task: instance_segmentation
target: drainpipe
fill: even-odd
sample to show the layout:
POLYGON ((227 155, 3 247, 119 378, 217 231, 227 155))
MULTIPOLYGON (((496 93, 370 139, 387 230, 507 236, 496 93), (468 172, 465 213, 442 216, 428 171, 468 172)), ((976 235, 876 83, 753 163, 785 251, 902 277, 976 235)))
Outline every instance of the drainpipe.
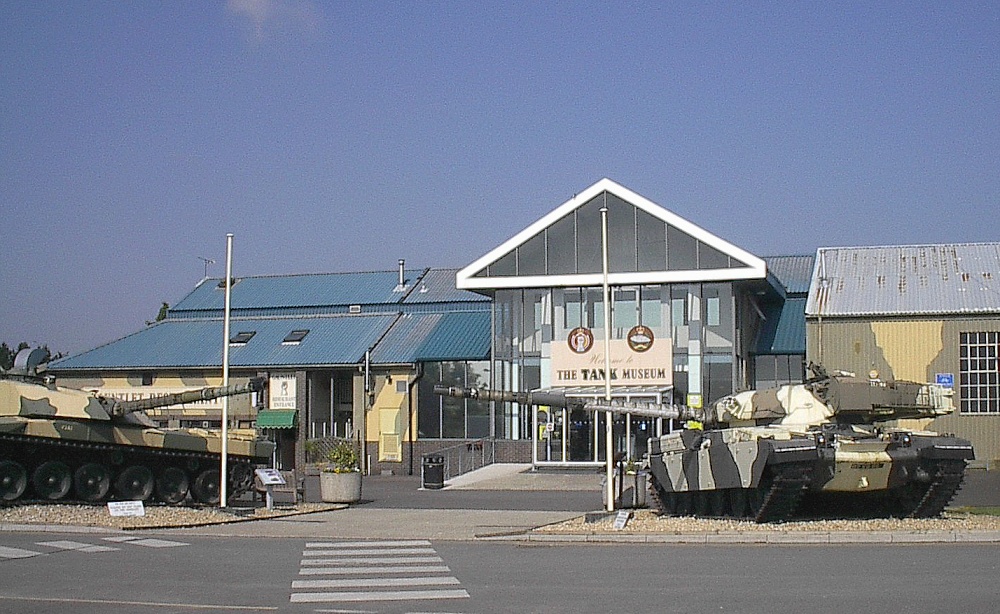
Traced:
POLYGON ((409 383, 407 396, 408 412, 409 448, 409 460, 408 475, 412 476, 414 473, 414 442, 416 434, 416 430, 413 419, 414 410, 413 406, 414 400, 413 390, 417 387, 418 382, 423 376, 423 363, 416 363, 415 378, 409 383))

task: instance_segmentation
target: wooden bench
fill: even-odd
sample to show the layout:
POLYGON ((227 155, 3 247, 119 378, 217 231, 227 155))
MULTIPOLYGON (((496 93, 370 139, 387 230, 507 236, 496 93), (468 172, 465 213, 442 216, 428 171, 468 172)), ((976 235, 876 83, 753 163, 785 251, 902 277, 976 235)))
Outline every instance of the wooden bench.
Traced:
MULTIPOLYGON (((277 495, 284 494, 292 496, 292 503, 304 502, 305 498, 305 479, 304 475, 300 476, 296 470, 281 470, 279 472, 285 480, 285 484, 281 485, 271 485, 271 491, 277 503, 277 495)), ((262 484, 258 476, 254 476, 254 492, 260 496, 261 502, 266 500, 267 487, 262 484)))

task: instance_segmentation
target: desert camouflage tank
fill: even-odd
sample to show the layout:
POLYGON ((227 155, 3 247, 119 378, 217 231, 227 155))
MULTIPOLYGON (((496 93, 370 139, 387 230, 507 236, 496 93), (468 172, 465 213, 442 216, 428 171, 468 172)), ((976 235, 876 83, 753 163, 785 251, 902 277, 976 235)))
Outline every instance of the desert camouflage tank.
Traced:
POLYGON ((829 375, 822 367, 811 365, 814 377, 802 384, 734 394, 717 400, 683 430, 649 440, 650 495, 664 514, 750 518, 758 522, 780 521, 795 517, 930 517, 939 516, 961 485, 967 462, 975 457, 971 443, 953 436, 886 425, 891 420, 932 418, 953 412, 951 390, 928 384, 860 380, 848 375, 829 375))
MULTIPOLYGON (((216 504, 220 499, 221 433, 202 429, 158 429, 141 411, 155 408, 259 391, 265 382, 257 378, 246 384, 207 388, 135 401, 123 401, 59 386, 35 376, 29 349, 19 353, 13 370, 0 376, 0 504, 21 500, 98 502, 106 500, 148 500, 152 498, 168 504, 182 504, 190 494, 197 503, 216 504)), ((227 439, 228 491, 235 498, 252 487, 254 465, 270 464, 274 443, 232 434, 227 439)))
POLYGON ((665 418, 685 422, 685 429, 649 439, 647 465, 651 498, 663 514, 745 518, 761 522, 780 521, 799 516, 874 517, 931 517, 940 515, 961 485, 967 462, 975 457, 970 442, 953 436, 884 425, 891 420, 932 418, 953 412, 951 391, 938 386, 905 382, 874 382, 841 375, 829 375, 821 366, 812 366, 814 376, 803 384, 739 393, 724 397, 704 409, 646 403, 593 401, 567 398, 558 392, 517 392, 435 387, 435 394, 535 405, 543 405, 665 418))

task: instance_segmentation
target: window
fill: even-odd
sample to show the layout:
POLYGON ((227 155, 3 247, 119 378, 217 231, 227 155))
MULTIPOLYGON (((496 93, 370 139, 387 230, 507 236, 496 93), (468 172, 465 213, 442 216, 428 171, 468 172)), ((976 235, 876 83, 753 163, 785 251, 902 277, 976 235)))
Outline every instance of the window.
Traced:
POLYGON ((461 387, 483 387, 489 384, 489 375, 488 361, 456 362, 425 363, 425 376, 418 381, 418 438, 474 438, 489 436, 489 402, 443 396, 433 394, 433 386, 438 385, 461 387))
POLYGON ((283 339, 282 343, 290 345, 296 345, 300 343, 306 336, 310 331, 307 329, 303 329, 299 330, 293 330, 283 339))
POLYGON ((248 343, 253 337, 256 333, 256 331, 242 331, 237 333, 237 334, 230 338, 230 345, 244 345, 248 343))
POLYGON ((152 386, 154 381, 154 374, 149 372, 145 372, 141 374, 141 386, 152 386))
POLYGON ((1000 332, 972 332, 960 334, 960 376, 959 389, 961 414, 1000 414, 1000 346, 1000 332))

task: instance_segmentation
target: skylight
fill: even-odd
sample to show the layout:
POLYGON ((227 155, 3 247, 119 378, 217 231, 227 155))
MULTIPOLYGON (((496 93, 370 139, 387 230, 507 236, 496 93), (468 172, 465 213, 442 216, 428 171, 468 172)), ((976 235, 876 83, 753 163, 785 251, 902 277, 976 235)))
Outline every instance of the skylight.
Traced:
POLYGON ((235 345, 245 345, 256 333, 256 331, 242 331, 237 333, 237 334, 230 338, 230 344, 235 345))
POLYGON ((309 329, 301 329, 297 330, 293 330, 283 339, 282 343, 291 345, 294 344, 299 344, 306 336, 310 332, 309 329))

